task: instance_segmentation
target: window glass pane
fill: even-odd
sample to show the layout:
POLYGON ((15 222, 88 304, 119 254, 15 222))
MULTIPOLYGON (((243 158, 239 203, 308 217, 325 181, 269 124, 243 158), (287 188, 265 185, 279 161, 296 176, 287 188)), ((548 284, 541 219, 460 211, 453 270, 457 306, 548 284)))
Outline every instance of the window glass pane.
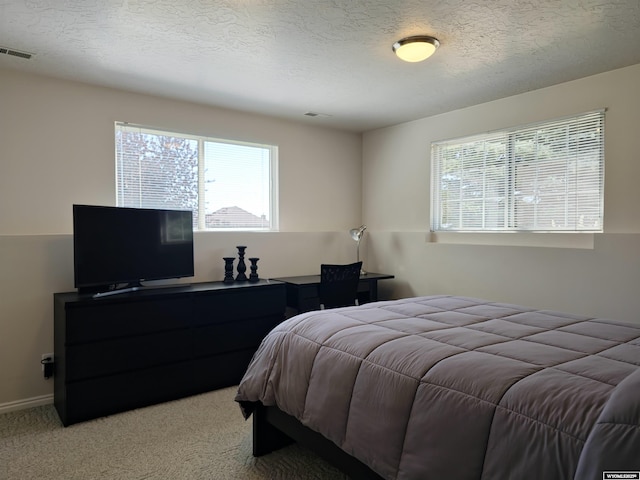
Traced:
POLYGON ((205 203, 207 228, 264 228, 269 226, 270 208, 269 180, 270 176, 270 148, 223 143, 205 142, 204 164, 205 168, 205 203))

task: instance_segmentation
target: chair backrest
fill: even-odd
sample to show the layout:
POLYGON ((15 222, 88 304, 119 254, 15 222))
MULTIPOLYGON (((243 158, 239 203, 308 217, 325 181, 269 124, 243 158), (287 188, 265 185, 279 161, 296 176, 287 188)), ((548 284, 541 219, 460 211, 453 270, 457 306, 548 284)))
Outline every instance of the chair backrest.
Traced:
POLYGON ((332 308, 357 305, 357 293, 361 270, 362 262, 360 261, 355 263, 343 265, 329 264, 321 264, 321 281, 319 287, 319 295, 321 308, 332 308))

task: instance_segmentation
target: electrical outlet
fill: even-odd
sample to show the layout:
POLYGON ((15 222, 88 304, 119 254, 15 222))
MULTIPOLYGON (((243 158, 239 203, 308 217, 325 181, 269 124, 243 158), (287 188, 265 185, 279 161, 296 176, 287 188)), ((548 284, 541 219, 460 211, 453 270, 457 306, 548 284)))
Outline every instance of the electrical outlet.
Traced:
POLYGON ((54 360, 54 354, 52 353, 41 354, 41 364, 42 372, 46 371, 45 370, 45 363, 52 363, 54 360))

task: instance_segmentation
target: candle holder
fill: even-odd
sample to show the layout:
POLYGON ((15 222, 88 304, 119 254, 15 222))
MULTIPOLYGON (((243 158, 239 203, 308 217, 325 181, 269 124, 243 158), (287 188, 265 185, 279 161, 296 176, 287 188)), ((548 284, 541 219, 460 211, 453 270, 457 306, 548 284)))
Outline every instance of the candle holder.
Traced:
POLYGON ((259 277, 257 273, 258 268, 257 263, 259 259, 260 258, 253 257, 249 258, 250 264, 251 262, 250 268, 251 272, 249 276, 249 282, 257 282, 259 281, 259 277))
POLYGON ((237 281, 247 281, 248 279, 245 273, 246 271, 246 265, 244 259, 246 246, 235 246, 238 250, 238 254, 239 258, 238 262, 237 269, 238 274, 235 279, 237 281))
POLYGON ((233 271, 233 263, 235 259, 235 257, 222 257, 225 262, 225 273, 223 281, 223 283, 227 284, 232 283, 234 282, 233 271))

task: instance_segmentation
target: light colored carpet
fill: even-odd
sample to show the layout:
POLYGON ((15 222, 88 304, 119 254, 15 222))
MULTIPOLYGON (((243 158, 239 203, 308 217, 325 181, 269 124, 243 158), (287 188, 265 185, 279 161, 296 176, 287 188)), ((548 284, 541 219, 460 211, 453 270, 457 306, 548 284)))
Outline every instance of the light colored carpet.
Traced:
POLYGON ((237 388, 233 387, 80 423, 64 428, 51 405, 0 415, 0 480, 89 480, 98 479, 121 480, 188 480, 237 479, 248 480, 277 479, 314 480, 347 479, 344 475, 307 450, 294 445, 262 457, 254 458, 251 453, 251 420, 245 421, 233 399, 237 388))

